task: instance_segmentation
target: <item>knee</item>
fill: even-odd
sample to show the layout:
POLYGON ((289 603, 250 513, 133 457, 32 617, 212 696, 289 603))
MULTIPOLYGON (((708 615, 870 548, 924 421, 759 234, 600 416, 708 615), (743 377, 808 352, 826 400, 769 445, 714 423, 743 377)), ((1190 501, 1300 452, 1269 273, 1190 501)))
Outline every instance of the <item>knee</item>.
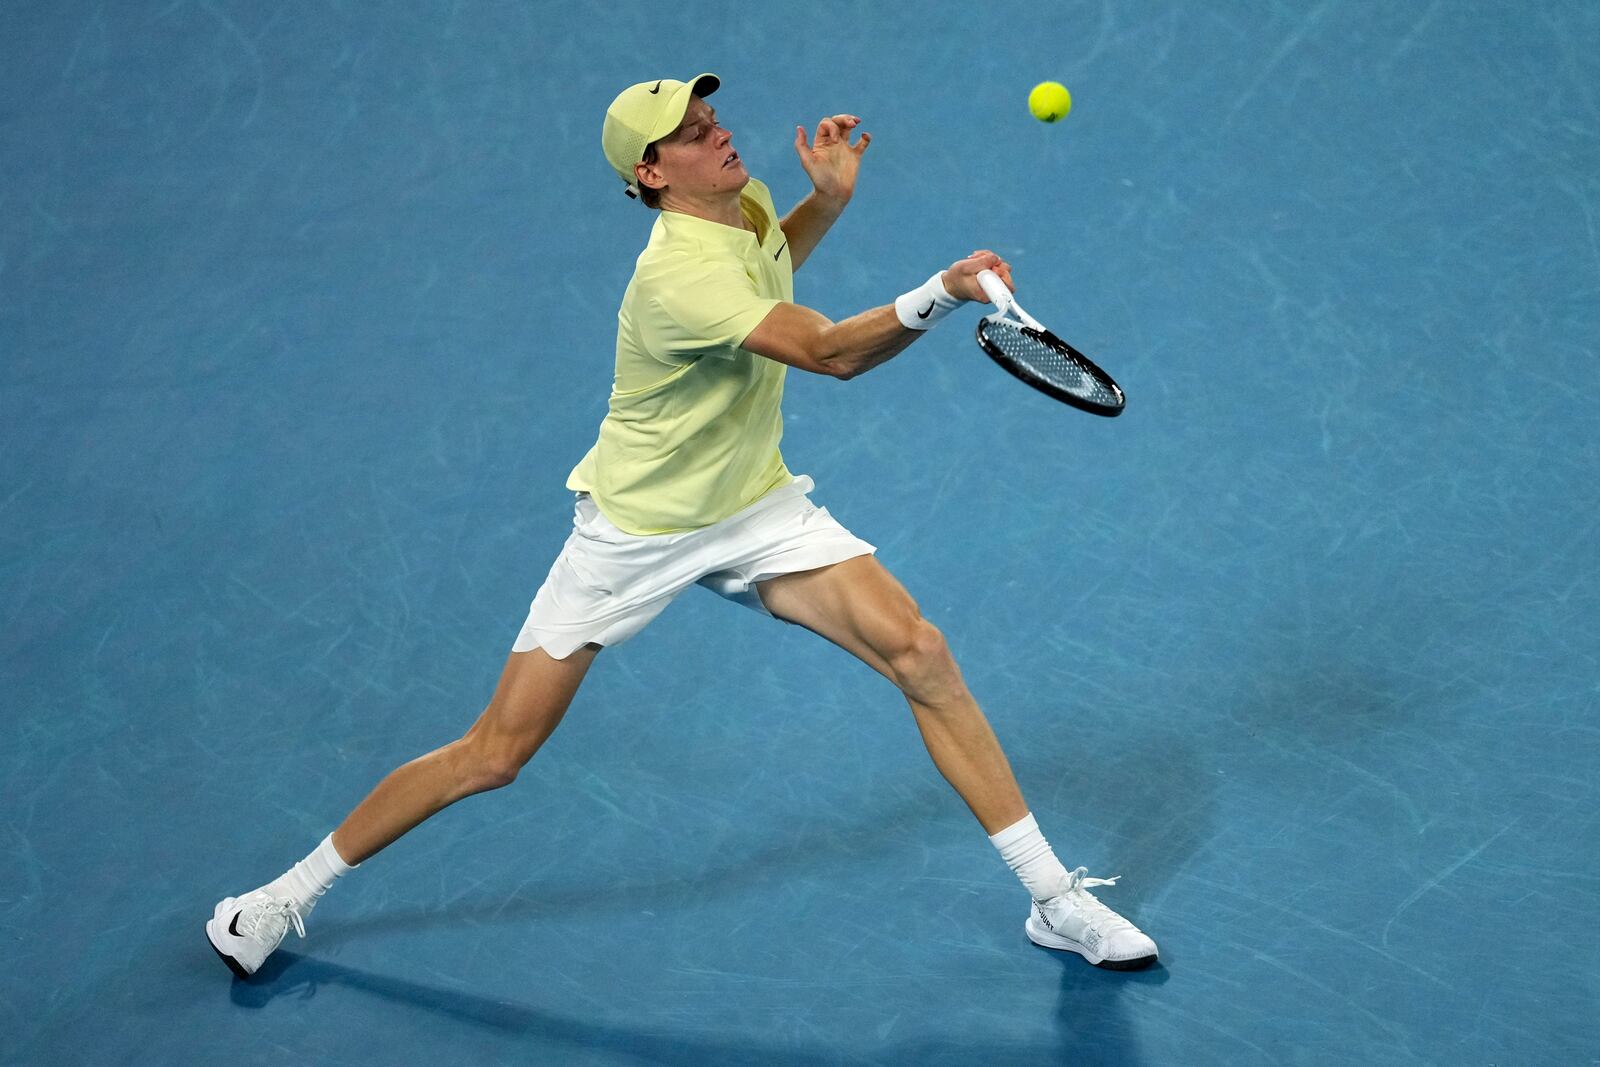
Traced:
POLYGON ((935 698, 959 689, 961 685, 960 676, 942 632, 930 622, 918 616, 904 627, 888 660, 896 683, 908 695, 935 698))
POLYGON ((461 750, 458 757, 458 775, 464 788, 472 793, 502 788, 512 784, 527 761, 523 755, 512 747, 468 734, 457 743, 461 750))

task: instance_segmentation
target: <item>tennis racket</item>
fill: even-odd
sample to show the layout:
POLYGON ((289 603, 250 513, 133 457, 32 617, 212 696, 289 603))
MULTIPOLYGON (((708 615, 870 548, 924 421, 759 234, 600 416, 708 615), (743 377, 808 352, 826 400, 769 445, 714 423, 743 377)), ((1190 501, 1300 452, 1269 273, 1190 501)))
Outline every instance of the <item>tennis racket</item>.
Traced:
POLYGON ((1079 409, 1097 415, 1111 417, 1121 414, 1125 405, 1125 394, 1112 378, 1081 353, 1051 332, 1021 308, 1006 285, 992 270, 982 270, 976 278, 996 310, 978 322, 976 339, 983 351, 1008 372, 1039 391, 1079 409))

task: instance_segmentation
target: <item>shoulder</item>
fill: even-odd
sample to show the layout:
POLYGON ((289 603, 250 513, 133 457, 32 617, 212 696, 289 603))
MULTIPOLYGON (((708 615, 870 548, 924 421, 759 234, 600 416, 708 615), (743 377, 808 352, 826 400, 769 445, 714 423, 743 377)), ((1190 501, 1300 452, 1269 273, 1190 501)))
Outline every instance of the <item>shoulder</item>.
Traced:
POLYGON ((745 275, 744 263, 738 252, 724 242, 701 239, 691 231, 681 232, 669 236, 664 232, 657 233, 636 260, 633 283, 648 290, 691 286, 697 281, 725 274, 745 275))
POLYGON ((642 296, 653 297, 669 291, 694 289, 714 279, 725 277, 744 278, 745 272, 739 260, 711 247, 701 248, 680 246, 652 251, 647 249, 639 258, 635 268, 633 286, 642 296))

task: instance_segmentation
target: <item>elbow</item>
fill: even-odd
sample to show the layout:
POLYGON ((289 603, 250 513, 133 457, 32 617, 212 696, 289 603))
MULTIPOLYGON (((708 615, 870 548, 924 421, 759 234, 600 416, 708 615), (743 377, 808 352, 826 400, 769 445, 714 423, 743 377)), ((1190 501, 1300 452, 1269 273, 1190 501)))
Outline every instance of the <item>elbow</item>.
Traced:
POLYGON ((835 363, 824 372, 829 376, 839 381, 848 381, 856 377, 863 372, 860 368, 840 363, 835 363))
POLYGON ((813 352, 812 367, 817 373, 842 381, 847 381, 859 375, 863 371, 857 360, 853 359, 849 353, 826 343, 825 338, 819 338, 818 343, 813 352))

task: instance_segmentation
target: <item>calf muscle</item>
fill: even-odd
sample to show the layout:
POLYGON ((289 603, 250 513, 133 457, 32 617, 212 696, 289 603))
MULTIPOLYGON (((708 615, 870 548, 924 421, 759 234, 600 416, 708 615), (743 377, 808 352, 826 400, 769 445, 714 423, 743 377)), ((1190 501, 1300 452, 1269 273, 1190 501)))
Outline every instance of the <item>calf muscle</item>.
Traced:
POLYGON ((363 862, 436 813, 468 795, 508 785, 559 724, 600 646, 588 645, 563 660, 554 660, 541 650, 511 654, 490 704, 463 737, 392 770, 346 818, 334 833, 335 847, 347 863, 363 862))
POLYGON ((774 615, 812 630, 848 651, 896 684, 906 697, 932 761, 990 834, 1026 816, 1027 808, 1006 757, 988 721, 967 688, 940 632, 922 617, 910 595, 875 558, 864 556, 814 571, 780 577, 760 585, 762 600, 774 615))

